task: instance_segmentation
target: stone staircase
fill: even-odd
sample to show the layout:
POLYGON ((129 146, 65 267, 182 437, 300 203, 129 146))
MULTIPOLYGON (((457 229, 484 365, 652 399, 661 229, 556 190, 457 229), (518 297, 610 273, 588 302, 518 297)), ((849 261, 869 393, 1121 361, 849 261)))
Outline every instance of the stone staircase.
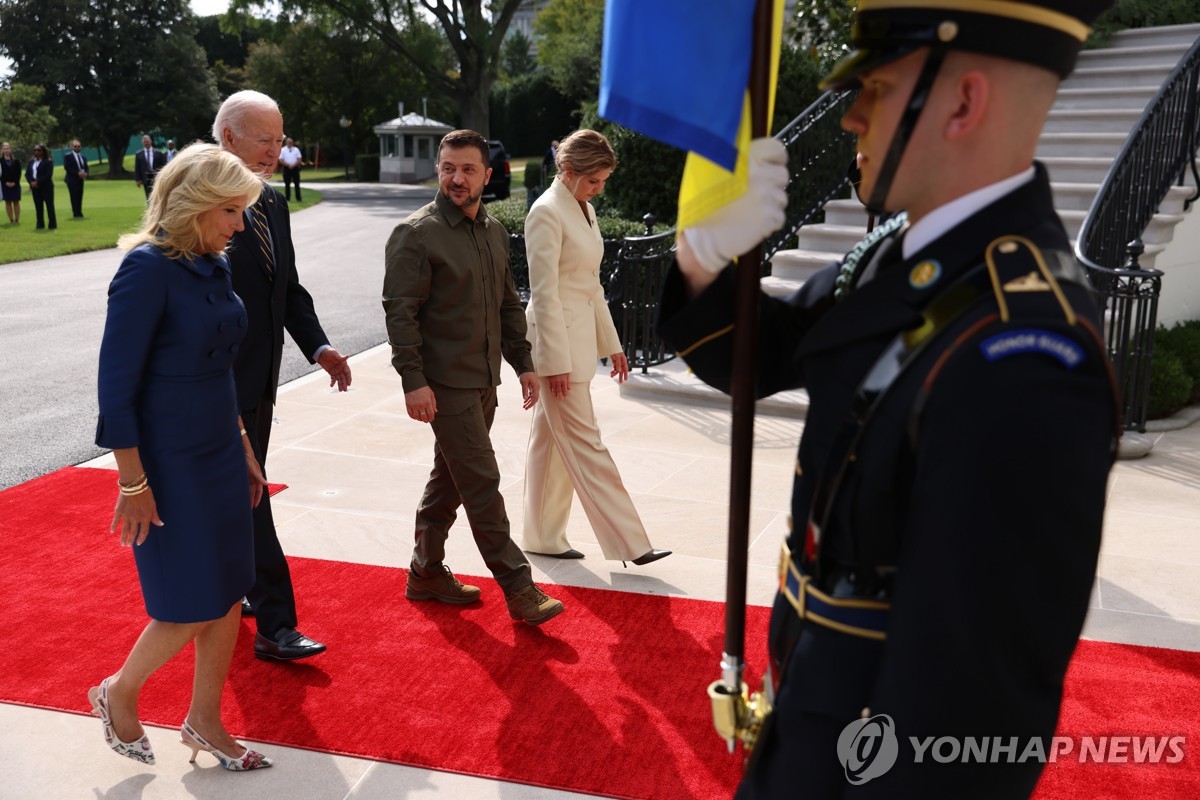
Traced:
MULTIPOLYGON (((1063 82, 1038 144, 1037 157, 1049 168, 1056 209, 1073 241, 1098 189, 1138 118, 1176 64, 1200 35, 1200 24, 1123 31, 1114 35, 1106 48, 1081 52, 1074 74, 1063 82)), ((838 259, 864 236, 868 219, 862 205, 852 198, 827 203, 825 223, 803 227, 798 236, 798 249, 779 251, 772 260, 772 277, 763 280, 763 289, 780 297, 795 291, 812 272, 838 259)), ((1175 226, 1184 219, 1183 201, 1194 189, 1190 187, 1173 187, 1142 236, 1146 249, 1140 265, 1150 268, 1172 239, 1175 226)))

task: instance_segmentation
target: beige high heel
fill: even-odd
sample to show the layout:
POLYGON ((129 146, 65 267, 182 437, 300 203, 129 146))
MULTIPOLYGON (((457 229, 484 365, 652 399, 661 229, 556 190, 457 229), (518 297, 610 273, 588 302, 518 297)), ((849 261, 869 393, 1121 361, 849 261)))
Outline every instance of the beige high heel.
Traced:
POLYGON ((225 754, 209 743, 185 720, 181 727, 181 742, 192 750, 192 756, 189 763, 195 763, 198 752, 202 750, 213 754, 218 760, 223 768, 230 771, 245 771, 269 767, 274 763, 271 758, 243 746, 245 751, 242 756, 236 758, 225 754))
POLYGON ((108 703, 108 685, 111 677, 103 680, 99 686, 89 689, 88 698, 92 706, 92 714, 102 720, 105 740, 109 747, 118 754, 149 765, 155 765, 155 757, 147 735, 133 742, 123 742, 117 736, 112 726, 108 703))

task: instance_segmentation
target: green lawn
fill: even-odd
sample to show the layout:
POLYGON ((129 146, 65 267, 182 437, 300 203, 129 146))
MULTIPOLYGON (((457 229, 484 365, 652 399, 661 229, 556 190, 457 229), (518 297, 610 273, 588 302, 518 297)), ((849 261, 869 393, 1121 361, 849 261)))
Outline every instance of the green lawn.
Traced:
MULTIPOLYGON (((75 219, 71 216, 70 197, 59 168, 55 170, 54 200, 58 224, 57 230, 36 230, 35 208, 27 184, 23 185, 20 225, 13 225, 0 215, 0 264, 36 259, 113 247, 120 235, 138 229, 145 206, 145 192, 131 180, 110 181, 95 177, 86 184, 83 201, 84 219, 75 219)), ((293 212, 321 202, 321 192, 310 190, 304 193, 305 202, 289 204, 293 212)), ((103 175, 107 165, 96 165, 91 170, 93 176, 103 175)))

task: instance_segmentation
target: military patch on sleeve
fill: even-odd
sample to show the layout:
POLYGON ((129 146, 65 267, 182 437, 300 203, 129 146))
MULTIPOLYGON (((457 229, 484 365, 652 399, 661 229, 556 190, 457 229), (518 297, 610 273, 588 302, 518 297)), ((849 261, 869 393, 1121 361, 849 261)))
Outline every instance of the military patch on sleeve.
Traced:
POLYGON ((983 355, 988 361, 995 361, 1005 357, 1027 353, 1039 353, 1055 358, 1068 368, 1072 368, 1085 360, 1084 350, 1078 343, 1063 335, 1040 329, 1017 329, 1003 332, 982 341, 979 346, 983 355))

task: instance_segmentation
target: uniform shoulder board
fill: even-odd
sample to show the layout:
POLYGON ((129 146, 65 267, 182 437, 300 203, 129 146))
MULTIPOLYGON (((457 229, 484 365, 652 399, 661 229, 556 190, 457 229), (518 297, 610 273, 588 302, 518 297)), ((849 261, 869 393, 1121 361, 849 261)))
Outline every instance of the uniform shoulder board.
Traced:
POLYGON ((985 250, 985 261, 1002 322, 1009 322, 1011 317, 1010 300, 1040 293, 1050 293, 1057 302, 1068 324, 1076 324, 1077 315, 1062 291, 1060 281, 1066 281, 1087 286, 1087 280, 1081 265, 1069 254, 1058 250, 1044 251, 1027 238, 1015 235, 996 237, 985 250))

